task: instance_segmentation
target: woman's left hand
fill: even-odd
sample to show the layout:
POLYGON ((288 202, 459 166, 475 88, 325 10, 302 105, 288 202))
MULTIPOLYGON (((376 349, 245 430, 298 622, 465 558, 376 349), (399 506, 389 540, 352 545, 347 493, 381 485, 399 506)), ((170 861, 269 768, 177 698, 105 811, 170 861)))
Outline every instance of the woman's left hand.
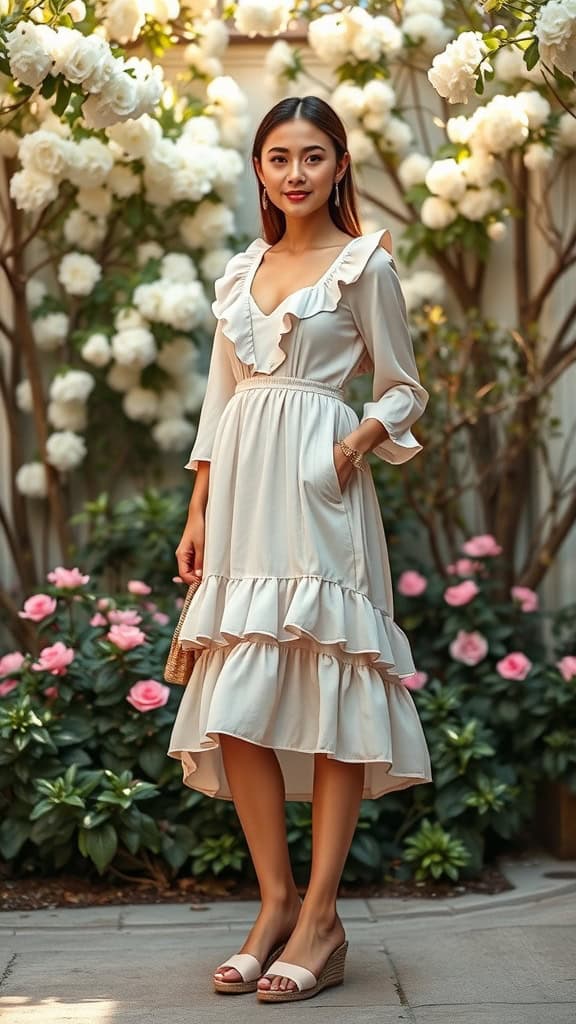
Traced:
POLYGON ((333 454, 334 464, 342 493, 352 474, 357 471, 356 468, 349 458, 345 455, 338 443, 333 444, 333 454))

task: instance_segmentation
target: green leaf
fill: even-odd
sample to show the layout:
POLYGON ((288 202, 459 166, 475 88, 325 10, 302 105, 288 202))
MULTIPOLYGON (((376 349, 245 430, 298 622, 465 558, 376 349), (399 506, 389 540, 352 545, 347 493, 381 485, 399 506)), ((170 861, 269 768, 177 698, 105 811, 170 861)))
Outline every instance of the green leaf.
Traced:
POLYGON ((538 61, 539 59, 539 53, 538 40, 535 38, 524 52, 524 61, 528 70, 532 70, 538 61))
POLYGON ((73 88, 63 77, 59 82, 55 101, 53 105, 53 110, 57 117, 61 117, 65 111, 71 96, 73 88))
POLYGON ((102 874, 105 869, 112 860, 116 853, 118 842, 116 830, 109 822, 95 829, 90 830, 84 833, 86 853, 94 863, 99 873, 102 874))

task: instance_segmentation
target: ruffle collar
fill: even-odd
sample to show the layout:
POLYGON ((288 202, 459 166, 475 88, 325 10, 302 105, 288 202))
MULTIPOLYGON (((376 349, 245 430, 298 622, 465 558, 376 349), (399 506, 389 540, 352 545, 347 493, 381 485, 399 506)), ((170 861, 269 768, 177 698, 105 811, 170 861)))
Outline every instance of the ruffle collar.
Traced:
POLYGON ((215 281, 215 298, 211 307, 215 317, 221 321, 223 334, 234 344, 238 359, 255 370, 271 373, 285 361, 287 354, 282 347, 282 337, 292 329, 294 319, 302 320, 321 312, 330 312, 336 309, 342 294, 341 285, 351 284, 358 279, 370 257, 380 243, 381 237, 387 229, 382 229, 350 239, 318 281, 290 293, 270 314, 262 314, 251 295, 251 285, 264 254, 272 245, 259 236, 245 250, 235 255, 229 260, 224 275, 215 281), (264 366, 258 366, 254 342, 254 319, 265 320, 270 338, 271 349, 264 366))

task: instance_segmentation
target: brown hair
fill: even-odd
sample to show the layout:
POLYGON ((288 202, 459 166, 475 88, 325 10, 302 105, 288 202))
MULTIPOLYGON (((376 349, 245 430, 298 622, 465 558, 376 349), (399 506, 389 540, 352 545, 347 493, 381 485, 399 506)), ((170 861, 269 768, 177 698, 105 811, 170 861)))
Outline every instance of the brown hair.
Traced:
MULTIPOLYGON (((314 95, 309 95, 302 97, 289 97, 281 100, 271 108, 261 121, 255 135, 252 152, 252 162, 255 156, 261 162, 262 148, 269 133, 280 124, 292 120, 297 116, 304 118, 327 134, 332 140, 336 151, 337 161, 341 160, 347 150, 346 130, 340 118, 326 101, 314 95)), ((335 225, 355 238, 362 234, 358 215, 356 194, 350 162, 339 183, 340 206, 335 205, 333 189, 329 199, 329 213, 335 225)), ((260 207, 264 239, 272 245, 283 236, 285 229, 285 214, 270 202, 266 210, 262 206, 262 195, 264 187, 256 174, 258 186, 260 207)))

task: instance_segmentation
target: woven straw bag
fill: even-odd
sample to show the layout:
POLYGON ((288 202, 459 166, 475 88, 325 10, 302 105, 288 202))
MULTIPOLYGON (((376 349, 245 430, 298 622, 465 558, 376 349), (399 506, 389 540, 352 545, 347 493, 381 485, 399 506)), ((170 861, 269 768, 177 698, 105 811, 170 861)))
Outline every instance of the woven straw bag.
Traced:
POLYGON ((193 649, 183 649, 179 639, 180 630, 193 596, 201 582, 202 577, 197 577, 189 586, 173 636, 168 654, 164 671, 164 678, 166 682, 184 685, 188 683, 196 658, 201 651, 193 649))

